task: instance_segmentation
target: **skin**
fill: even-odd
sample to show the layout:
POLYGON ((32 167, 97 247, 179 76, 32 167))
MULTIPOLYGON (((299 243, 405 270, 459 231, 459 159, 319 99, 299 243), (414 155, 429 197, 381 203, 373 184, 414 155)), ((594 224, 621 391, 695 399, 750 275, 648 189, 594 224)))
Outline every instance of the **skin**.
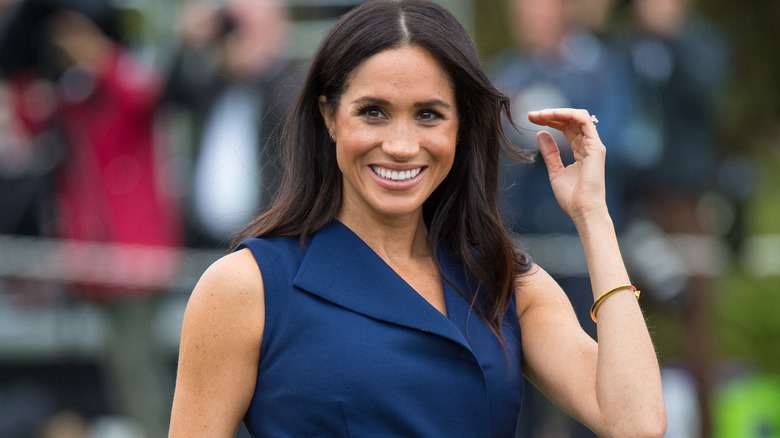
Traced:
POLYGON ((427 242, 427 231, 422 218, 422 204, 449 173, 454 159, 458 127, 458 119, 454 90, 449 77, 428 53, 418 48, 405 47, 400 49, 382 52, 367 60, 354 72, 335 112, 330 111, 323 97, 321 101, 321 110, 330 132, 336 140, 337 160, 344 176, 344 198, 337 219, 353 230, 403 278, 440 311, 446 314, 441 280, 432 260, 427 242), (375 174, 374 165, 388 171, 419 172, 416 177, 403 181, 392 181, 375 174))
MULTIPOLYGON (((658 364, 650 337, 637 301, 631 291, 621 291, 606 299, 598 309, 597 344, 582 331, 571 306, 562 290, 546 272, 539 270, 524 278, 517 292, 517 309, 520 320, 527 377, 559 406, 602 437, 661 437, 667 428, 658 364)), ((622 260, 613 224, 608 212, 605 199, 604 168, 606 150, 587 111, 568 109, 548 109, 529 113, 528 119, 535 124, 561 130, 571 146, 575 161, 567 166, 562 163, 558 146, 548 132, 540 132, 537 136, 541 153, 547 167, 552 187, 560 206, 572 219, 578 231, 587 259, 594 299, 610 289, 631 283, 622 260)))
MULTIPOLYGON (((427 232, 422 220, 422 204, 450 170, 456 149, 457 110, 451 81, 427 52, 410 46, 379 53, 366 61, 353 73, 337 108, 331 112, 324 98, 320 99, 322 114, 336 143, 338 162, 344 176, 344 201, 336 218, 354 231, 436 308, 446 314, 440 277, 435 269, 425 239, 427 232), (412 181, 395 185, 378 178, 371 169, 374 164, 391 169, 422 169, 412 181)), ((563 291, 545 271, 538 267, 519 279, 516 304, 520 323, 527 376, 557 404, 601 436, 661 437, 666 426, 657 360, 636 299, 628 292, 615 293, 598 308, 598 344, 583 332, 563 291)), ((180 351, 179 372, 172 414, 171 437, 233 437, 255 389, 264 317, 262 276, 248 249, 227 255, 207 270, 193 292, 185 314, 180 351)), ((575 162, 564 167, 558 146, 547 131, 538 133, 539 147, 549 171, 552 187, 562 208, 571 216, 580 233, 596 294, 630 282, 619 252, 616 236, 604 201, 604 147, 586 110, 557 109, 529 113, 530 122, 562 131, 572 147, 575 162)))

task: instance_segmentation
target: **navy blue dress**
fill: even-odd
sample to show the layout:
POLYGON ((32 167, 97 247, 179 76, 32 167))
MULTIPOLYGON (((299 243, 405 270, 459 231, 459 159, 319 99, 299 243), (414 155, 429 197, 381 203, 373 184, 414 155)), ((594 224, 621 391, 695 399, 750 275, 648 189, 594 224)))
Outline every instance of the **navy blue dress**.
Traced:
MULTIPOLYGON (((256 390, 244 422, 252 437, 514 437, 522 396, 520 328, 513 303, 505 318, 504 349, 463 297, 444 280, 443 284, 448 316, 443 315, 416 292, 349 228, 335 221, 312 237, 303 250, 297 238, 248 239, 240 246, 251 249, 262 273, 265 292, 265 322, 256 390)), ((463 271, 455 260, 443 254, 439 259, 448 277, 462 290, 466 286, 463 271)))

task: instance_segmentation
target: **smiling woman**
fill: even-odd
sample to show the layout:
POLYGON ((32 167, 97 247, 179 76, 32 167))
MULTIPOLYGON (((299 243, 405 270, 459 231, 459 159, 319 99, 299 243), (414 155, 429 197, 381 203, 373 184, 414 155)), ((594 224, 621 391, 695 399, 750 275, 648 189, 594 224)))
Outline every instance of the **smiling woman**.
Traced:
POLYGON ((369 58, 354 71, 334 112, 323 95, 320 107, 331 137, 336 139, 336 152, 337 162, 343 176, 343 201, 337 219, 352 229, 372 224, 364 224, 367 218, 377 216, 399 219, 399 216, 414 215, 416 220, 422 219, 422 206, 449 173, 455 156, 458 122, 454 89, 449 76, 425 49, 413 47, 403 47, 384 51, 369 58))
POLYGON ((604 197, 604 147, 586 110, 552 109, 529 113, 531 122, 563 131, 578 161, 564 168, 557 145, 548 132, 537 136, 557 199, 580 231, 596 291, 612 291, 598 305, 599 344, 582 331, 562 289, 510 241, 498 212, 498 171, 500 151, 519 159, 502 130, 501 115, 508 117, 508 100, 487 80, 471 38, 450 13, 432 1, 368 1, 342 18, 325 37, 314 57, 296 106, 287 120, 283 134, 285 173, 274 206, 245 229, 236 250, 207 269, 193 292, 185 314, 170 436, 233 436, 242 418, 252 436, 450 437, 455 436, 513 437, 521 405, 523 374, 573 416, 603 436, 661 436, 665 426, 658 365, 639 307, 630 290, 604 197))
POLYGON ((516 275, 531 268, 523 252, 516 252, 501 223, 498 199, 498 160, 501 152, 518 161, 526 159, 510 145, 502 129, 501 113, 508 113, 508 99, 494 88, 483 71, 481 61, 471 38, 450 12, 430 1, 391 2, 378 0, 354 9, 335 25, 318 47, 294 110, 289 116, 283 134, 285 172, 274 206, 245 229, 242 238, 280 236, 304 240, 336 220, 352 221, 347 225, 398 271, 379 243, 383 238, 399 244, 399 236, 407 236, 408 252, 422 256, 434 271, 423 276, 441 279, 436 254, 444 248, 455 253, 484 288, 485 306, 475 308, 498 338, 501 334, 502 317, 510 305, 516 275), (343 160, 357 143, 381 155, 378 162, 367 162, 358 169, 343 160), (442 163, 421 166, 419 162, 444 148, 457 149, 448 171, 440 172, 442 163), (379 215, 343 215, 369 199, 379 215), (392 171, 418 171, 418 179, 408 182, 392 180, 392 171), (371 194, 385 193, 384 204, 371 194), (390 236, 369 236, 365 234, 383 231, 390 236), (357 192, 354 185, 377 189, 357 192), (411 183, 411 190, 392 191, 394 187, 402 189, 411 183), (381 137, 382 147, 370 143, 381 137), (379 166, 379 176, 368 166, 379 166), (352 196, 360 193, 369 197, 352 196))

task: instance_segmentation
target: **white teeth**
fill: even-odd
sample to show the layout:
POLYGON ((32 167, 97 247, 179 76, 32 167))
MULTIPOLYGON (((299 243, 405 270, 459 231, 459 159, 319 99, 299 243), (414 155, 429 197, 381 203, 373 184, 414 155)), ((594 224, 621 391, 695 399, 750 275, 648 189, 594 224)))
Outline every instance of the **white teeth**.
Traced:
POLYGON ((410 170, 402 171, 393 171, 385 169, 375 165, 371 168, 376 174, 385 179, 390 179, 396 181, 402 181, 410 179, 416 177, 421 172, 422 168, 418 168, 410 170))

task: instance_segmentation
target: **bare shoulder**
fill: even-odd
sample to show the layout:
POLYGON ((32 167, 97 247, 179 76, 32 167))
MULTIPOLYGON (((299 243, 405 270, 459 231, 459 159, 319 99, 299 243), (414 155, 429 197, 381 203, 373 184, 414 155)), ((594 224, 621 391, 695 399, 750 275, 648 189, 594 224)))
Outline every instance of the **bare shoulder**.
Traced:
POLYGON ((207 284, 228 284, 233 287, 238 287, 242 289, 254 287, 262 284, 261 274, 257 264, 250 250, 248 249, 242 249, 224 256, 214 262, 204 273, 199 282, 207 284))
POLYGON ((205 311, 214 318, 225 312, 229 313, 238 312, 242 314, 233 316, 256 317, 262 317, 263 297, 263 286, 262 275, 250 251, 245 248, 218 259, 204 272, 193 291, 187 307, 187 312, 191 314, 200 310, 205 311))
POLYGON ((213 263, 203 274, 193 292, 193 298, 199 298, 203 295, 214 296, 218 299, 235 300, 258 298, 258 295, 262 295, 262 275, 252 254, 249 249, 242 249, 222 257, 213 263))
POLYGON ((186 308, 182 339, 188 334, 196 335, 206 342, 210 334, 219 339, 219 344, 226 346, 231 343, 244 344, 258 344, 263 331, 264 315, 264 295, 262 275, 249 249, 242 249, 218 259, 206 270, 193 290, 186 308))
POLYGON ((197 436, 205 427, 214 432, 215 436, 233 436, 250 403, 256 382, 265 312, 262 276, 251 252, 243 249, 220 258, 205 271, 192 293, 185 312, 181 336, 176 388, 171 419, 171 436, 197 436))
POLYGON ((525 317, 534 315, 540 310, 549 310, 557 308, 561 311, 566 312, 571 309, 570 302, 562 289, 556 281, 541 266, 535 265, 528 272, 518 276, 516 280, 516 304, 518 316, 522 322, 525 317))
MULTIPOLYGON (((227 331, 235 341, 242 342, 241 336, 260 337, 263 329, 264 311, 264 293, 262 276, 254 257, 248 249, 242 249, 218 259, 205 271, 193 291, 188 303, 185 315, 185 329, 190 328, 202 333, 204 329, 209 332, 227 331), (188 320, 194 323, 187 327, 188 320)), ((259 342, 259 339, 243 339, 244 342, 259 342)))

